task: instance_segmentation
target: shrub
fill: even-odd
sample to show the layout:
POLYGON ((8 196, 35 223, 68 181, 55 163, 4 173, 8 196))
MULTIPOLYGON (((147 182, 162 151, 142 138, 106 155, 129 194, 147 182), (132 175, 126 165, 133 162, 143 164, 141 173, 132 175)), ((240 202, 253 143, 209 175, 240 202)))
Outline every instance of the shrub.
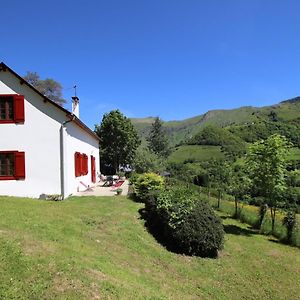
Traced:
POLYGON ((159 194, 157 198, 156 204, 156 208, 160 217, 162 222, 166 224, 172 228, 175 229, 183 222, 184 216, 190 212, 194 206, 197 198, 198 198, 198 194, 193 190, 192 190, 187 187, 182 186, 176 187, 174 186, 168 189, 167 189, 159 194))
POLYGON ((154 173, 144 173, 146 174, 139 175, 134 181, 134 191, 136 195, 139 200, 145 201, 148 196, 149 193, 156 190, 161 190, 164 186, 164 180, 161 176, 154 173))
POLYGON ((150 197, 146 200, 146 208, 148 215, 148 221, 150 226, 154 226, 163 233, 164 240, 176 251, 190 255, 195 255, 215 257, 218 250, 222 248, 224 233, 221 221, 214 213, 212 209, 206 201, 199 200, 199 192, 185 187, 181 186, 179 187, 172 187, 161 192, 158 196, 150 197))
POLYGON ((183 252, 190 255, 195 255, 212 257, 216 257, 218 253, 218 250, 223 249, 224 231, 222 223, 219 217, 217 217, 211 207, 205 202, 201 201, 197 201, 196 204, 190 212, 184 216, 183 221, 180 226, 179 225, 173 233, 174 241, 183 252))

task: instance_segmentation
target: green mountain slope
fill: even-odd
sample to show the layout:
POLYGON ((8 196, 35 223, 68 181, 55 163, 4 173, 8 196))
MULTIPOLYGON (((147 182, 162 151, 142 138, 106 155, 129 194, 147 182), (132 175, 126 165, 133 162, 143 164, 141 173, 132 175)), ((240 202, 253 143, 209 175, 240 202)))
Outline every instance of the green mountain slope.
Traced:
MULTIPOLYGON (((215 125, 224 127, 231 125, 239 125, 250 124, 264 120, 268 120, 273 117, 277 118, 281 121, 289 121, 300 122, 300 97, 295 98, 283 101, 276 105, 261 107, 255 107, 247 106, 229 110, 212 110, 202 115, 197 116, 180 121, 167 121, 164 125, 170 137, 171 144, 175 145, 184 141, 198 132, 203 127, 209 125, 215 125)), ((131 119, 134 125, 142 137, 146 137, 153 121, 154 121, 154 117, 148 117, 146 118, 139 118, 131 119)))

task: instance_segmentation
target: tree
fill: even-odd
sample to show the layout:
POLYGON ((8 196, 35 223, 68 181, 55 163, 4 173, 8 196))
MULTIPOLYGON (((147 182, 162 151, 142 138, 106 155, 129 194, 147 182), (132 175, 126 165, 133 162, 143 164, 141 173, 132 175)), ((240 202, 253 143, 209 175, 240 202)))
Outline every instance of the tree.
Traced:
POLYGON ((133 160, 136 150, 140 144, 140 140, 137 133, 132 124, 129 118, 125 117, 119 110, 114 110, 104 115, 101 124, 95 126, 95 132, 101 138, 100 151, 101 159, 103 163, 110 165, 113 167, 115 171, 119 170, 120 165, 130 164, 133 160))
POLYGON ((48 78, 44 79, 46 80, 41 80, 39 75, 37 72, 33 72, 27 71, 26 76, 25 74, 24 79, 34 87, 40 92, 51 100, 58 104, 62 106, 66 101, 62 96, 62 85, 58 82, 52 79, 48 78))
POLYGON ((146 147, 141 145, 137 150, 136 153, 133 163, 134 170, 138 173, 161 172, 165 170, 164 160, 160 157, 151 151, 146 147))
POLYGON ((161 121, 159 117, 157 117, 152 125, 149 135, 147 138, 148 144, 149 149, 159 156, 166 157, 169 155, 170 151, 167 138, 166 133, 162 126, 163 126, 163 122, 161 121))
POLYGON ((293 232, 296 226, 296 214, 295 210, 289 210, 286 214, 286 216, 284 217, 282 222, 285 227, 286 227, 287 231, 287 238, 286 238, 288 243, 291 244, 292 244, 292 242, 293 232))
POLYGON ((245 197, 249 194, 251 181, 243 169, 241 169, 237 172, 232 172, 232 175, 230 180, 230 184, 228 188, 229 193, 234 196, 235 202, 235 210, 234 217, 238 219, 240 214, 239 209, 239 202, 245 199, 245 197))
POLYGON ((220 160, 211 160, 208 164, 207 169, 208 181, 208 186, 216 189, 218 193, 218 200, 217 207, 219 210, 221 200, 225 191, 228 189, 231 176, 231 169, 228 163, 228 162, 220 160))
POLYGON ((290 145, 285 137, 277 134, 274 134, 267 139, 254 143, 250 148, 249 154, 246 161, 246 165, 251 179, 252 179, 252 187, 256 192, 259 195, 265 198, 268 205, 271 211, 272 229, 272 234, 274 231, 276 212, 279 202, 282 198, 283 194, 286 190, 286 182, 285 177, 287 162, 288 149, 290 145))

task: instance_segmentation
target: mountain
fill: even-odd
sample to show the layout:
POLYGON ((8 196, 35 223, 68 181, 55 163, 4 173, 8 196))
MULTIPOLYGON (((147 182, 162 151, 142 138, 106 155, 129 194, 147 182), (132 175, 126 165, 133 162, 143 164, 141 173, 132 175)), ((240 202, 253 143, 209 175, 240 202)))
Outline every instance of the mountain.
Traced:
MULTIPOLYGON (((285 122, 300 122, 300 97, 296 97, 281 102, 272 106, 258 107, 247 106, 228 110, 211 110, 202 115, 197 116, 180 121, 168 121, 164 123, 164 125, 170 137, 171 144, 174 145, 184 142, 195 134, 203 127, 209 125, 215 125, 223 127, 234 125, 240 125, 251 124, 265 120, 276 119, 285 122)), ((131 120, 142 138, 146 137, 149 132, 151 125, 154 121, 155 117, 148 117, 146 118, 133 118, 131 120)))

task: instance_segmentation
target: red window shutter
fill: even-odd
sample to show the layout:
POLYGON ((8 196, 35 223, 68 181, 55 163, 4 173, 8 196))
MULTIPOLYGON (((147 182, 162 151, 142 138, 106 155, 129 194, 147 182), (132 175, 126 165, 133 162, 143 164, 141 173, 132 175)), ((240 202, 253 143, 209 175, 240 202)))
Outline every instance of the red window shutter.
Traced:
POLYGON ((85 170, 84 174, 87 175, 88 173, 88 157, 85 153, 84 155, 84 172, 85 170))
POLYGON ((79 152, 75 152, 74 158, 75 172, 75 177, 79 177, 80 175, 80 154, 79 152))
POLYGON ((84 159, 83 154, 80 154, 80 176, 84 175, 84 159))
POLYGON ((15 163, 14 167, 15 171, 14 176, 16 179, 25 179, 25 152, 16 152, 14 153, 15 157, 15 163))
POLYGON ((24 96, 22 95, 14 95, 14 121, 17 123, 24 123, 25 119, 24 104, 24 96))
POLYGON ((87 155, 83 154, 82 155, 82 175, 85 175, 86 173, 86 161, 85 156, 87 155))
POLYGON ((95 161, 95 156, 94 158, 91 154, 91 180, 94 184, 96 181, 96 176, 95 161))

